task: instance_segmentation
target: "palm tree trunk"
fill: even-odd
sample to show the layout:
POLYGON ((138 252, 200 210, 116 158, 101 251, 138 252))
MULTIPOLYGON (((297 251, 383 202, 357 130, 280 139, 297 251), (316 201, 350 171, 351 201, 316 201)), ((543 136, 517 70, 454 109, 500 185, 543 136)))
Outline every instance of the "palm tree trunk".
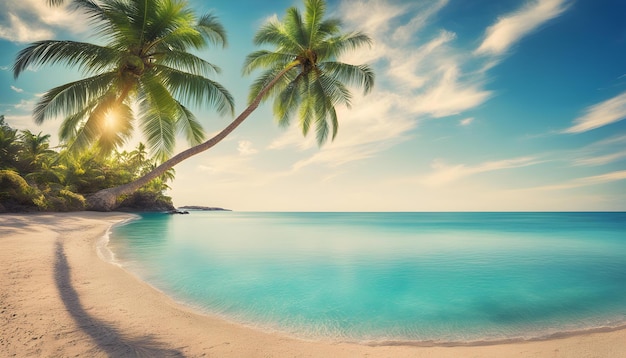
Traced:
POLYGON ((113 211, 117 206, 117 198, 122 195, 129 194, 137 190, 152 180, 162 175, 168 170, 177 164, 197 154, 204 152, 217 144, 238 127, 258 106, 265 95, 282 77, 285 73, 298 64, 294 62, 281 71, 275 78, 262 89, 248 107, 225 128, 219 133, 210 139, 198 145, 181 152, 163 163, 148 173, 132 182, 115 187, 101 190, 87 198, 87 210, 96 211, 113 211))

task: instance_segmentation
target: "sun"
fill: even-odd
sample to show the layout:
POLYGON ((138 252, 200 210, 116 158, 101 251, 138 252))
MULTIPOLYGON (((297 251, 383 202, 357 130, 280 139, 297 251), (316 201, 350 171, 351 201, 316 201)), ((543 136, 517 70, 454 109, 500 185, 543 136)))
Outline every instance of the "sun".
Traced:
POLYGON ((118 116, 115 110, 111 110, 106 113, 106 114, 104 118, 104 128, 108 130, 113 130, 117 127, 118 121, 118 116))

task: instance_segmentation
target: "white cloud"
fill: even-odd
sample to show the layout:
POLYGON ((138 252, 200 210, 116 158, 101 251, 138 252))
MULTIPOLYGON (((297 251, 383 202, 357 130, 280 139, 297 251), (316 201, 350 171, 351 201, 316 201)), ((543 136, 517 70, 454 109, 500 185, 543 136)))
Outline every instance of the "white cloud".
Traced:
POLYGON ((38 28, 30 24, 28 24, 19 17, 12 13, 8 13, 8 24, 0 23, 0 38, 15 42, 30 42, 50 38, 54 35, 51 30, 43 28, 38 28))
MULTIPOLYGON (((379 152, 387 149, 391 146, 408 138, 407 132, 416 127, 416 122, 410 118, 402 115, 394 114, 398 99, 395 94, 382 92, 371 94, 367 97, 359 96, 355 98, 352 109, 338 108, 338 116, 340 120, 338 135, 335 141, 327 144, 318 150, 314 151, 310 157, 297 161, 293 166, 293 170, 298 170, 306 166, 314 164, 323 164, 333 167, 353 161, 368 158, 379 152)), ((303 151, 317 148, 313 134, 303 139, 300 128, 294 125, 269 145, 269 149, 283 149, 289 147, 296 147, 303 151)))
POLYGON ((529 190, 539 190, 546 191, 559 190, 563 190, 608 183, 622 180, 626 180, 626 169, 621 171, 616 171, 594 176, 579 178, 575 179, 559 184, 544 186, 528 189, 529 190))
MULTIPOLYGON (((423 45, 407 53, 407 50, 403 48, 391 49, 384 51, 388 54, 395 52, 400 56, 391 56, 387 59, 390 61, 387 74, 394 79, 399 88, 411 90, 415 90, 422 87, 431 80, 433 71, 437 74, 437 69, 427 70, 426 67, 433 63, 432 58, 445 59, 447 56, 445 45, 454 40, 456 36, 454 33, 447 31, 441 31, 435 38, 423 45)), ((446 62, 451 61, 446 58, 446 62)))
POLYGON ((517 158, 479 163, 481 164, 470 166, 463 164, 449 165, 440 160, 434 160, 431 166, 434 172, 422 177, 418 181, 422 184, 431 187, 436 187, 445 185, 471 175, 488 172, 529 166, 541 162, 533 157, 521 157, 517 158))
POLYGON ((474 118, 472 117, 467 117, 469 118, 465 118, 459 121, 459 125, 463 126, 467 126, 474 122, 474 118))
POLYGON ((626 118, 626 92, 624 92, 619 95, 603 102, 592 106, 586 109, 584 115, 574 120, 574 125, 564 130, 563 133, 579 133, 584 132, 610 124, 622 120, 626 118))
POLYGON ((12 85, 9 87, 14 91, 18 93, 22 93, 24 90, 20 88, 16 87, 12 85))
POLYGON ((9 1, 4 3, 3 10, 3 14, 0 14, 0 38, 15 42, 20 42, 22 43, 54 38, 55 30, 62 29, 69 30, 74 33, 80 33, 87 30, 87 24, 86 19, 82 19, 78 20, 77 17, 84 18, 84 15, 74 12, 70 12, 66 10, 67 5, 58 7, 53 7, 47 6, 45 1, 35 0, 21 0, 19 1, 9 1))
POLYGON ((237 149, 240 155, 246 156, 250 155, 255 154, 259 151, 258 150, 254 148, 252 142, 247 140, 239 140, 237 149))
POLYGON ((604 165, 626 159, 626 150, 624 150, 624 145, 626 142, 626 135, 617 135, 590 144, 586 146, 568 153, 558 153, 558 157, 572 157, 571 161, 574 166, 597 166, 604 165))
POLYGON ((504 53, 512 46, 518 42, 525 36, 536 30, 542 25, 548 21, 560 15, 567 9, 568 5, 566 0, 536 0, 525 4, 521 9, 507 16, 501 18, 493 25, 489 27, 486 31, 485 37, 481 44, 475 52, 477 55, 500 55, 504 53))
POLYGON ((431 115, 437 118, 457 114, 478 106, 483 103, 491 96, 491 92, 487 91, 481 89, 478 84, 468 83, 463 83, 459 80, 460 74, 456 64, 441 67, 442 74, 440 79, 424 94, 416 97, 413 102, 412 109, 417 113, 422 113, 431 115))
POLYGON ((444 7, 448 4, 449 0, 439 0, 432 4, 425 2, 415 2, 415 6, 420 6, 416 9, 417 13, 408 23, 398 27, 393 33, 392 38, 397 41, 407 41, 411 39, 413 35, 426 26, 435 15, 444 7))
POLYGON ((34 109, 35 102, 32 100, 21 100, 20 102, 12 106, 16 109, 22 110, 25 111, 32 111, 33 107, 34 109))
POLYGON ((626 158, 626 151, 622 151, 620 152, 614 153, 592 157, 578 158, 580 159, 575 160, 574 165, 585 166, 594 166, 605 165, 626 158))

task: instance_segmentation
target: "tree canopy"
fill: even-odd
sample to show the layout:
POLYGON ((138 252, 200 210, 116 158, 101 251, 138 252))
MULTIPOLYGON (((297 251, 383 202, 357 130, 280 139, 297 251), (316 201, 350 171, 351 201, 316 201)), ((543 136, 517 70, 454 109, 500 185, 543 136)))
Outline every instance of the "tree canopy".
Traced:
MULTIPOLYGON (((223 86, 207 77, 219 72, 220 68, 188 51, 203 49, 211 45, 227 45, 225 29, 214 15, 208 14, 197 17, 185 0, 157 0, 143 1, 121 0, 72 0, 70 6, 87 14, 98 38, 104 41, 104 45, 85 42, 50 40, 34 42, 19 52, 12 69, 16 78, 29 66, 60 63, 80 69, 88 77, 55 87, 44 94, 35 107, 33 115, 37 124, 60 115, 64 118, 59 133, 61 139, 74 153, 95 145, 104 153, 109 153, 124 143, 133 134, 135 117, 152 153, 160 159, 166 159, 173 154, 177 133, 182 133, 191 145, 199 144, 205 139, 201 124, 188 107, 189 104, 213 106, 220 113, 233 115, 234 101, 231 95, 223 86), (132 108, 135 102, 140 110, 136 114, 132 108)), ((55 6, 62 1, 48 1, 55 6)))
POLYGON ((350 107, 351 95, 347 85, 362 86, 364 94, 370 92, 374 84, 374 73, 368 65, 352 65, 337 61, 338 57, 347 51, 371 44, 371 39, 366 35, 358 31, 342 32, 341 21, 335 18, 325 18, 327 4, 322 0, 304 0, 305 10, 303 14, 295 6, 288 9, 283 20, 273 19, 264 24, 254 37, 254 43, 259 46, 268 45, 273 49, 262 49, 249 54, 245 61, 243 72, 247 74, 259 69, 263 71, 251 86, 249 97, 251 102, 275 77, 280 76, 280 80, 262 96, 264 101, 274 96, 274 113, 280 125, 287 126, 294 117, 298 118, 303 134, 307 135, 311 126, 315 126, 317 142, 321 145, 326 141, 331 129, 333 140, 337 134, 339 124, 335 106, 344 105, 350 107))

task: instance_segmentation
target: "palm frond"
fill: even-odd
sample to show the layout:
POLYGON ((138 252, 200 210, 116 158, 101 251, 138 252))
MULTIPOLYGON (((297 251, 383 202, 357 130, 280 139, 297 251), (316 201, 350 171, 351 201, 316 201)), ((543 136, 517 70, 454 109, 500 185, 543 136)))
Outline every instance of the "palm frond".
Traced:
POLYGON ((351 100, 352 96, 349 90, 342 81, 325 73, 320 76, 318 80, 324 92, 332 106, 340 105, 344 105, 349 108, 351 107, 351 100))
MULTIPOLYGON (((86 119, 83 123, 76 123, 80 126, 72 131, 66 129, 67 132, 73 134, 66 142, 68 151, 77 153, 90 147, 99 137, 103 128, 105 127, 106 118, 106 114, 115 103, 115 95, 107 94, 95 101, 94 100, 95 106, 90 111, 86 112, 85 111, 86 119)), ((77 119, 72 116, 72 120, 77 119)), ((75 122, 80 122, 81 118, 75 122)))
POLYGON ((293 62, 295 58, 294 54, 272 52, 267 50, 258 50, 248 55, 245 60, 242 72, 244 75, 248 75, 255 70, 260 69, 273 67, 282 65, 286 66, 293 62))
MULTIPOLYGON (((251 103, 258 94, 283 71, 283 67, 274 67, 276 68, 271 68, 263 72, 253 83, 250 88, 248 99, 248 103, 251 103)), ((262 102, 282 91, 282 89, 290 83, 297 76, 297 72, 296 68, 292 68, 291 70, 284 74, 282 78, 272 87, 265 93, 262 99, 262 102)))
MULTIPOLYGON (((319 24, 318 31, 318 39, 322 41, 335 36, 340 33, 342 24, 341 20, 336 18, 330 18, 332 19, 327 19, 323 21, 319 24)), ((320 45, 321 41, 317 41, 314 45, 316 48, 320 45)))
POLYGON ((253 41, 255 45, 261 45, 268 44, 277 46, 280 52, 292 51, 295 53, 305 50, 304 44, 301 44, 295 41, 293 36, 287 32, 287 30, 281 22, 274 20, 270 20, 261 27, 254 37, 253 41))
POLYGON ((189 144, 193 146, 197 145, 203 142, 205 138, 205 134, 201 124, 199 122, 193 113, 189 109, 182 105, 183 104, 178 103, 181 112, 176 121, 176 125, 180 133, 184 134, 189 144))
POLYGON ((141 111, 139 115, 141 129, 147 140, 148 147, 160 161, 170 157, 174 151, 176 128, 176 116, 179 112, 178 104, 165 87, 156 77, 144 77, 139 95, 139 104, 141 111))
POLYGON ((84 121, 88 113, 95 107, 95 103, 93 106, 84 108, 80 111, 66 117, 62 122, 60 126, 58 134, 61 141, 66 142, 71 142, 77 135, 78 131, 82 126, 81 122, 84 121))
POLYGON ((302 101, 300 105, 298 114, 299 118, 299 123, 302 130, 303 135, 307 137, 311 124, 312 120, 315 114, 315 101, 310 84, 309 75, 304 75, 301 79, 302 97, 302 101))
POLYGON ((209 13, 201 16, 196 27, 200 33, 202 33, 211 43, 225 47, 228 45, 226 31, 215 15, 209 13))
POLYGON ((321 38, 318 34, 320 23, 326 11, 326 6, 324 0, 305 0, 305 26, 308 33, 308 37, 306 40, 307 47, 311 48, 311 47, 317 43, 316 39, 321 38))
POLYGON ((284 27, 286 34, 288 34, 292 42, 299 44, 306 48, 308 46, 309 36, 301 15, 299 9, 292 7, 287 10, 286 15, 284 21, 284 27))
POLYGON ((55 116, 65 113, 74 113, 78 111, 82 108, 88 107, 88 103, 94 98, 102 96, 105 92, 109 91, 117 73, 105 73, 100 75, 69 83, 56 87, 50 90, 43 95, 36 105, 33 112, 33 116, 36 123, 40 124, 44 122, 46 118, 55 116))
POLYGON ((339 62, 325 62, 319 67, 322 68, 327 75, 337 80, 358 86, 363 88, 364 95, 370 92, 374 85, 375 75, 372 69, 367 65, 352 65, 339 62))
POLYGON ((320 43, 318 49, 320 57, 324 59, 335 59, 345 52, 355 50, 365 45, 370 46, 372 45, 372 39, 368 36, 359 32, 354 32, 326 39, 324 42, 320 43))
POLYGON ((230 114, 234 113, 234 100, 231 94, 220 84, 204 77, 176 70, 165 66, 158 65, 154 67, 157 78, 162 81, 163 85, 173 93, 175 97, 194 102, 199 106, 208 105, 215 106, 220 114, 230 114))
POLYGON ((221 69, 217 66, 191 53, 180 51, 169 51, 165 53, 156 53, 154 58, 158 58, 157 63, 179 70, 189 72, 196 75, 208 76, 213 74, 220 73, 221 69))
POLYGON ((46 64, 53 65, 57 63, 64 63, 71 67, 76 66, 81 70, 88 73, 92 73, 110 68, 116 64, 120 57, 119 53, 113 49, 88 43, 69 41, 48 40, 35 42, 31 44, 19 52, 14 63, 13 68, 14 77, 16 78, 25 70, 31 66, 36 66, 46 64))

